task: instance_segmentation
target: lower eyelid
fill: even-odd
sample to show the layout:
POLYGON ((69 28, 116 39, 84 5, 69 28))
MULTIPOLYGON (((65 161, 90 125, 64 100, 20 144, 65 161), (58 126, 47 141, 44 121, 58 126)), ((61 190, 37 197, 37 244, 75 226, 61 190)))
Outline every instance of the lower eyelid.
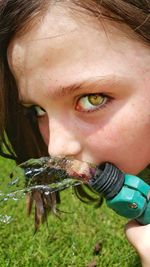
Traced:
POLYGON ((110 102, 111 101, 107 102, 101 106, 96 108, 92 110, 82 111, 80 112, 87 113, 92 113, 97 112, 106 108, 107 108, 107 107, 110 102))

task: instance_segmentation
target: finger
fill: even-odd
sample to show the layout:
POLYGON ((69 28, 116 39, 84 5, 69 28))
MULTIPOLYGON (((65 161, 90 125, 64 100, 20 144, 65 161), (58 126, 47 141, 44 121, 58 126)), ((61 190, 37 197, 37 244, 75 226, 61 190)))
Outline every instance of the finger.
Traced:
POLYGON ((140 225, 138 222, 134 221, 130 221, 125 227, 125 233, 128 240, 134 247, 141 256, 144 255, 150 255, 150 225, 140 225))

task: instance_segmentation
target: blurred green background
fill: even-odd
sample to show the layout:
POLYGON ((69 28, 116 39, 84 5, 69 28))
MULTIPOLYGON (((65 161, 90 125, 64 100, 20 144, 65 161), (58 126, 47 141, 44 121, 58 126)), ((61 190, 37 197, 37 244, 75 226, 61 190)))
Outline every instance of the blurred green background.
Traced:
MULTIPOLYGON (((105 203, 99 208, 95 208, 93 204, 90 205, 82 203, 75 195, 71 188, 61 192, 61 203, 58 208, 62 211, 59 218, 51 214, 48 219, 48 228, 46 224, 41 226, 38 232, 34 235, 34 213, 29 217, 27 217, 25 206, 25 198, 18 201, 13 200, 6 202, 0 203, 0 213, 1 215, 13 216, 9 223, 0 222, 0 267, 28 267, 87 267, 94 267, 98 266, 103 267, 109 266, 110 267, 137 267, 141 266, 137 255, 125 239, 124 232, 124 226, 127 221, 126 219, 122 218, 106 207, 105 203)), ((0 181, 7 180, 12 169, 15 165, 14 162, 1 158, 0 159, 0 181)), ((3 191, 2 185, 0 185, 0 190, 3 191)))

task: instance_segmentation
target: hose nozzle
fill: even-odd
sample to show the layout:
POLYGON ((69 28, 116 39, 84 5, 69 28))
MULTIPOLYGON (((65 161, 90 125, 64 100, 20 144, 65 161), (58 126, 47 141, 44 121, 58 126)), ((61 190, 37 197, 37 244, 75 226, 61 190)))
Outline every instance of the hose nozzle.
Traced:
POLYGON ((121 189, 124 183, 125 174, 113 165, 109 163, 105 163, 105 164, 100 165, 97 169, 94 176, 89 182, 90 186, 98 193, 103 193, 103 194, 106 199, 110 199, 117 195, 118 193, 121 189))

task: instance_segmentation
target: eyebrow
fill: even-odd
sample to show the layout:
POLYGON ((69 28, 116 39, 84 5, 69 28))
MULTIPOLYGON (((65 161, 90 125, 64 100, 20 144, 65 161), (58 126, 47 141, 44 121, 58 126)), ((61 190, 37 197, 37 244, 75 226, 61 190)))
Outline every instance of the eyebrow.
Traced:
MULTIPOLYGON (((101 76, 91 77, 91 78, 81 82, 77 82, 73 84, 66 86, 58 86, 57 88, 53 88, 51 91, 49 86, 47 89, 47 91, 46 96, 54 99, 58 97, 63 97, 61 98, 68 96, 68 94, 80 93, 81 91, 85 91, 82 93, 86 94, 87 93, 88 94, 93 92, 94 93, 98 92, 105 93, 109 93, 110 88, 118 87, 119 85, 123 83, 122 79, 120 77, 113 75, 109 75, 105 76, 101 76)), ((31 101, 28 101, 28 99, 23 99, 20 94, 20 103, 27 107, 32 105, 34 103, 30 104, 31 101)))
POLYGON ((66 86, 60 86, 54 89, 53 93, 52 91, 52 96, 55 97, 64 97, 68 95, 69 94, 78 93, 76 92, 82 90, 89 91, 94 90, 94 91, 108 88, 109 89, 110 87, 117 86, 121 83, 121 79, 118 77, 114 76, 110 75, 112 76, 99 76, 93 77, 89 79, 82 82, 76 83, 66 86))

